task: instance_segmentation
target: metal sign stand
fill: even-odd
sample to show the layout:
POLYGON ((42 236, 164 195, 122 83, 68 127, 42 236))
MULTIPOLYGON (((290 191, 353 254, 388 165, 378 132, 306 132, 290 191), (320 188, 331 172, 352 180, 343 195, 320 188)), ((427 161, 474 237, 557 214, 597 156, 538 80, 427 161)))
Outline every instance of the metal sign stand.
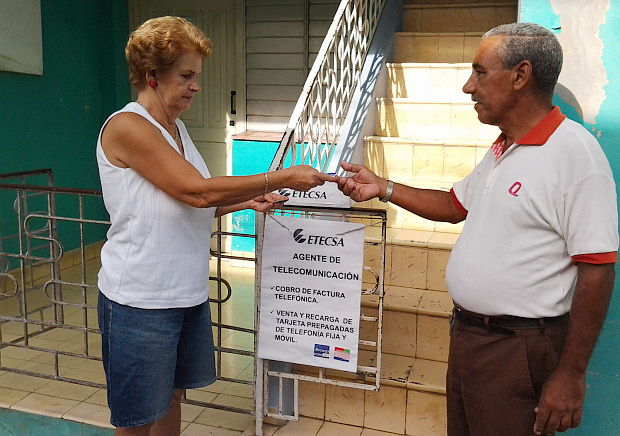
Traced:
MULTIPOLYGON (((299 380, 367 390, 380 390, 382 324, 387 220, 385 210, 353 208, 349 209, 332 209, 294 206, 285 208, 276 213, 291 215, 309 219, 323 219, 362 222, 366 224, 367 234, 365 246, 380 250, 378 272, 365 265, 364 270, 374 275, 375 285, 372 289, 361 290, 362 294, 372 294, 378 296, 378 312, 376 316, 366 316, 360 309, 360 323, 376 323, 376 340, 359 340, 359 344, 376 353, 371 365, 367 366, 358 365, 356 379, 350 381, 332 377, 326 373, 325 368, 318 368, 318 376, 295 373, 293 364, 287 364, 255 358, 255 394, 256 436, 262 436, 265 417, 285 421, 297 421, 299 417, 299 380), (368 228, 380 228, 380 237, 370 238, 368 228), (367 378, 374 379, 374 383, 366 382, 367 378)), ((256 214, 256 223, 255 315, 255 329, 257 333, 260 325, 262 253, 264 237, 265 214, 256 214)), ((256 333, 255 352, 257 352, 259 335, 256 333)))

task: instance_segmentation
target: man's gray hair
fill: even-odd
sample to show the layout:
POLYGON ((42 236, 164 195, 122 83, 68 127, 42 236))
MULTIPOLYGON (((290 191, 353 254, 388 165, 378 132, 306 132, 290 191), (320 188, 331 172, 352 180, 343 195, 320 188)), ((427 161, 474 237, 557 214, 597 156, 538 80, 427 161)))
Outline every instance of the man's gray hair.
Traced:
POLYGON ((563 59, 562 49, 555 35, 549 30, 537 24, 531 23, 512 23, 498 26, 485 33, 482 38, 494 36, 503 36, 503 42, 498 47, 498 54, 505 69, 511 69, 523 60, 528 60, 532 66, 532 72, 535 84, 539 91, 552 95, 561 70, 563 59))

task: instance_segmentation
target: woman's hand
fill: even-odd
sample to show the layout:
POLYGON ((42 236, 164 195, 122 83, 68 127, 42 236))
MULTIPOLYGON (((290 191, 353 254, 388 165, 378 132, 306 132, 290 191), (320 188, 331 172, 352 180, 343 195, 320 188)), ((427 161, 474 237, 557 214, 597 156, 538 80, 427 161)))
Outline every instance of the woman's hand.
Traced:
POLYGON ((316 169, 308 165, 300 165, 294 166, 285 169, 279 170, 282 174, 286 176, 286 181, 285 186, 297 191, 307 191, 314 187, 322 185, 327 181, 331 182, 335 181, 335 177, 331 175, 317 171, 316 169))
POLYGON ((284 202, 288 201, 288 197, 274 193, 268 193, 266 194, 255 198, 249 201, 248 207, 252 209, 257 212, 266 212, 274 208, 280 207, 284 202))

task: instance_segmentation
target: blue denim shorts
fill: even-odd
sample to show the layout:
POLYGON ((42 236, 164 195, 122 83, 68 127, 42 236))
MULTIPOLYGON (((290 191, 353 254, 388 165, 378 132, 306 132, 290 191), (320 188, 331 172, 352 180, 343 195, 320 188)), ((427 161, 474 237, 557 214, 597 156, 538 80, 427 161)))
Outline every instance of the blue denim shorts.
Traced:
POLYGON ((169 409, 173 389, 186 389, 206 386, 216 381, 214 350, 209 302, 189 308, 157 309, 142 309, 122 305, 112 301, 99 291, 98 317, 102 338, 102 355, 107 384, 107 396, 111 414, 111 424, 117 427, 128 427, 148 424, 163 418, 169 409))

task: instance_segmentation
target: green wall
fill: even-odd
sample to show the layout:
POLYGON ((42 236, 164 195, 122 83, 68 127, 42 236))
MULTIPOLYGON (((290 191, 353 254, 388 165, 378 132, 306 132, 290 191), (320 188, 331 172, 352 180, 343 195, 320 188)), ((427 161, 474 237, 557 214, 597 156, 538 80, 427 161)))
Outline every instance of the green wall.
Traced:
MULTIPOLYGON (((620 410, 618 403, 620 396, 620 319, 620 275, 617 268, 617 275, 613 298, 603 330, 588 369, 583 421, 580 427, 565 434, 589 436, 593 435, 610 436, 619 434, 620 410)), ((556 96, 555 101, 568 116, 584 125, 589 130, 595 133, 611 165, 618 186, 620 178, 620 148, 618 143, 620 136, 620 68, 620 41, 617 36, 620 26, 620 3, 606 0, 592 0, 602 8, 607 2, 611 6, 605 15, 605 21, 599 29, 599 37, 604 45, 602 56, 603 65, 609 82, 604 86, 605 98, 593 125, 580 118, 575 109, 556 96)), ((521 0, 521 21, 535 22, 561 33, 560 17, 555 14, 549 0, 521 0)), ((587 74, 582 73, 581 79, 587 82, 587 74)))
MULTIPOLYGON (((47 0, 41 2, 41 10, 43 53, 43 76, 0 72, 0 159, 0 173, 46 168, 53 168, 56 186, 94 189, 100 189, 95 156, 96 141, 100 127, 110 113, 123 106, 130 97, 130 89, 124 57, 124 47, 128 33, 127 0, 47 0)), ((101 202, 90 202, 87 206, 90 218, 108 219, 101 202)), ((10 210, 5 207, 0 210, 3 226, 0 230, 6 235, 11 222, 10 210)), ((59 197, 58 212, 75 215, 75 206, 59 197)), ((76 238, 67 233, 63 242, 66 250, 76 247, 76 238)), ((104 238, 100 228, 86 238, 94 240, 104 238)))

